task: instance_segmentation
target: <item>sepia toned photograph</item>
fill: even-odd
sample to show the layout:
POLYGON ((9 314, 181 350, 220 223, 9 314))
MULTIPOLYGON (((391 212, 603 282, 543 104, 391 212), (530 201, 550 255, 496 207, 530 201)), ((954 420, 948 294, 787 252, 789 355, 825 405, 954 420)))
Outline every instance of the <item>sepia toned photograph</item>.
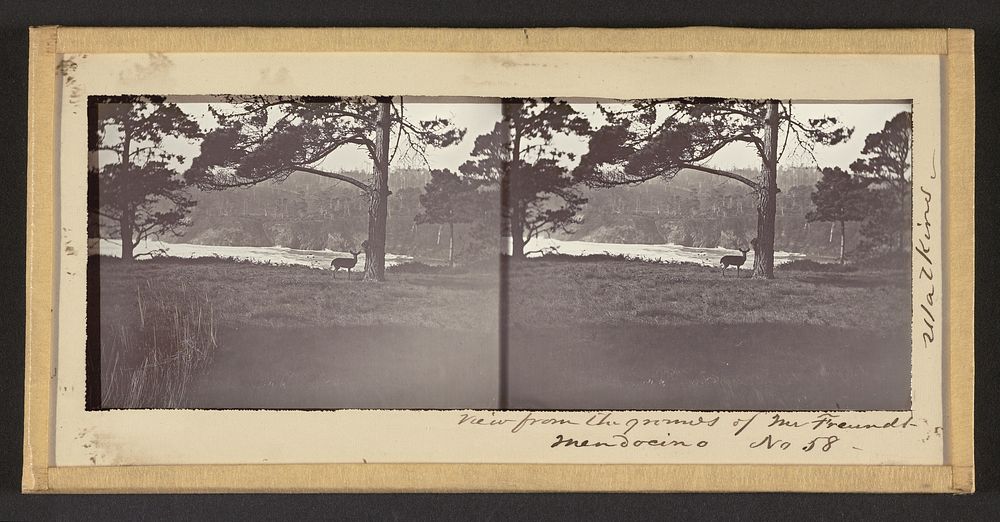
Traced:
POLYGON ((705 98, 651 99, 248 96, 244 95, 172 96, 149 94, 87 97, 88 161, 87 409, 450 409, 517 410, 908 410, 911 406, 911 100, 800 101, 705 98))
POLYGON ((971 240, 972 235, 971 90, 970 31, 830 31, 539 29, 466 31, 418 29, 46 29, 33 32, 30 136, 25 491, 572 491, 971 491, 971 240))

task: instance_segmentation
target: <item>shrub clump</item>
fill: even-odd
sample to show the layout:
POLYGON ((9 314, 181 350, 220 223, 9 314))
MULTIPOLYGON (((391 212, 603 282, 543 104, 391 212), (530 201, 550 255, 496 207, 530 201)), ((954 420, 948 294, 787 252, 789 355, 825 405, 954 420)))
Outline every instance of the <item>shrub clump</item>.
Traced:
POLYGON ((547 261, 580 262, 594 262, 617 261, 623 261, 649 263, 661 263, 658 261, 645 259, 640 257, 623 254, 613 254, 605 252, 606 253, 600 253, 580 255, 575 255, 555 253, 545 253, 540 257, 535 259, 541 259, 547 261))
POLYGON ((410 261, 386 267, 386 272, 397 273, 429 274, 440 273, 449 270, 450 267, 438 265, 430 265, 425 263, 413 261, 410 261))
POLYGON ((779 270, 788 271, 828 272, 837 272, 845 273, 857 271, 857 267, 849 264, 829 263, 822 263, 808 259, 798 259, 778 265, 775 268, 779 270))

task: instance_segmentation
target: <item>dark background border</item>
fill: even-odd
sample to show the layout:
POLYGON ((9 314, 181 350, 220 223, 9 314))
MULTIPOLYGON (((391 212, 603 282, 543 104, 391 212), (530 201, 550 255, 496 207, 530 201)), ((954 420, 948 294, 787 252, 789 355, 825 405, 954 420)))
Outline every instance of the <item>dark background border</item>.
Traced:
POLYGON ((691 0, 674 2, 565 0, 488 2, 475 0, 411 2, 384 0, 274 2, 260 8, 249 0, 172 0, 71 2, 0 0, 0 84, 4 96, 0 104, 0 174, 5 182, 1 193, 0 244, 9 247, 0 264, 4 277, 0 292, 0 401, 3 413, 0 423, 0 520, 179 518, 183 519, 258 518, 293 519, 386 518, 457 519, 692 519, 885 519, 992 519, 1000 515, 1000 473, 997 468, 998 359, 993 352, 1000 322, 994 320, 996 285, 992 277, 1000 262, 990 251, 997 245, 998 221, 994 203, 998 193, 1000 165, 994 153, 999 138, 997 94, 1000 90, 1000 3, 987 1, 778 1, 691 0), (20 495, 23 386, 24 259, 28 26, 52 24, 76 26, 251 26, 442 27, 658 27, 705 26, 816 28, 966 27, 976 29, 977 165, 976 444, 977 494, 969 496, 934 495, 698 494, 670 495, 629 494, 391 495, 20 495))

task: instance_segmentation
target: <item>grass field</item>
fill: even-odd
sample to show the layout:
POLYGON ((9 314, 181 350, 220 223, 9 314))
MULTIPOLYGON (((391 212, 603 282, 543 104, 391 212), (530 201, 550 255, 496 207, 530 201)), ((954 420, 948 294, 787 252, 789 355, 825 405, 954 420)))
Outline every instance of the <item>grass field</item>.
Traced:
MULTIPOLYGON (((609 259, 555 258, 511 263, 506 272, 510 407, 533 409, 904 409, 909 407, 909 280, 903 271, 781 272, 775 281, 754 280, 704 267, 609 259)), ((500 270, 490 263, 471 269, 390 270, 387 282, 373 285, 311 268, 266 266, 220 260, 154 260, 125 265, 114 259, 101 258, 102 371, 114 360, 141 360, 149 342, 111 343, 110 338, 147 339, 151 336, 136 304, 146 295, 165 300, 143 310, 173 311, 172 324, 210 325, 174 337, 207 353, 205 360, 191 366, 179 405, 194 407, 234 408, 494 408, 497 403, 498 375, 500 270)), ((160 400, 110 400, 106 393, 104 407, 146 407, 165 404, 160 400)), ((136 379, 120 368, 119 383, 136 379)))
MULTIPOLYGON (((154 392, 163 386, 128 387, 116 393, 102 392, 102 407, 166 407, 243 408, 484 408, 495 407, 497 399, 498 292, 497 268, 482 267, 477 273, 389 274, 386 284, 363 283, 356 272, 350 281, 343 272, 334 280, 332 272, 302 267, 265 265, 209 259, 192 260, 156 259, 126 265, 113 258, 100 258, 101 357, 102 382, 163 381, 162 371, 145 377, 157 363, 143 360, 158 334, 143 326, 139 303, 154 294, 169 302, 155 305, 173 317, 177 303, 198 302, 198 310, 177 306, 182 320, 199 312, 214 326, 211 364, 188 368, 185 379, 183 401, 154 392), (112 380, 110 370, 121 374, 112 380)), ((182 342, 176 345, 175 353, 184 354, 188 345, 208 342, 182 342)), ((171 366, 170 376, 182 371, 171 366)))
POLYGON ((910 284, 904 271, 854 272, 850 273, 780 272, 775 280, 756 280, 704 267, 624 261, 539 260, 510 267, 509 339, 512 408, 552 409, 907 409, 910 395, 909 314, 910 284))

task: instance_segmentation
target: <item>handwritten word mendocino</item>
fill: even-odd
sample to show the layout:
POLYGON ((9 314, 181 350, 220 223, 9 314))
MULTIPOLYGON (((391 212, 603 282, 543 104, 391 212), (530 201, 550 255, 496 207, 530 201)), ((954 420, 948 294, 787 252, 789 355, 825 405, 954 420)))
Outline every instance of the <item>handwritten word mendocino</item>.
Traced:
POLYGON ((666 433, 664 438, 656 439, 640 439, 630 440, 626 435, 612 435, 610 441, 591 440, 587 439, 579 440, 560 434, 556 434, 556 439, 549 447, 554 448, 559 447, 574 448, 590 447, 594 448, 607 447, 641 447, 645 446, 652 447, 683 447, 688 448, 692 447, 701 448, 707 447, 709 442, 705 440, 690 441, 672 438, 670 433, 666 433))

